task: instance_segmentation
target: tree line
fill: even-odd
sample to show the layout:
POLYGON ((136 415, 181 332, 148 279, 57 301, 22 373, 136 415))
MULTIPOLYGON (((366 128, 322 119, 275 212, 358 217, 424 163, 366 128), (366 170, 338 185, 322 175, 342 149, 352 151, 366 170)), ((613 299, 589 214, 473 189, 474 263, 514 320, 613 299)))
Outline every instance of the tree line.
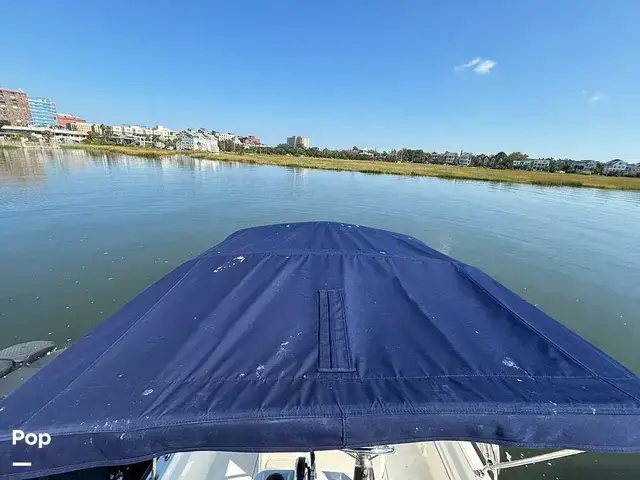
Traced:
MULTIPOLYGON (((279 155, 301 156, 342 159, 381 161, 386 162, 424 164, 445 164, 445 154, 437 152, 426 152, 421 149, 403 149, 380 152, 373 150, 362 150, 355 146, 351 149, 341 150, 321 149, 317 147, 306 148, 300 147, 293 147, 286 144, 282 144, 275 147, 252 146, 239 152, 236 147, 236 153, 249 153, 279 155)), ((514 166, 514 162, 530 160, 529 156, 521 152, 506 153, 502 151, 492 155, 482 154, 472 155, 470 166, 497 169, 526 169, 526 166, 514 166)), ((577 161, 569 159, 556 159, 552 157, 548 157, 551 172, 563 171, 568 172, 573 170, 577 161)), ((602 173, 603 164, 598 161, 595 173, 602 173)), ((231 151, 224 148, 220 147, 222 151, 231 151)))

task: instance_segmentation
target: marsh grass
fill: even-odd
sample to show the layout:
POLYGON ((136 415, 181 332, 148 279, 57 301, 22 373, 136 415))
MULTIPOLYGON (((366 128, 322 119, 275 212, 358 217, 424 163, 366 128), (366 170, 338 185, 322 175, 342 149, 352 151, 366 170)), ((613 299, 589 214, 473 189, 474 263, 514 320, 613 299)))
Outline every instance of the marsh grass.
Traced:
POLYGON ((230 161, 258 165, 269 165, 285 167, 357 172, 376 175, 381 174, 435 177, 447 179, 484 181, 564 187, 582 187, 624 190, 640 190, 640 178, 618 177, 554 173, 516 170, 499 170, 477 167, 464 167, 444 165, 395 163, 372 161, 267 155, 241 155, 226 153, 216 154, 205 152, 181 151, 170 151, 150 148, 109 145, 66 145, 62 147, 84 149, 91 152, 109 152, 135 156, 155 158, 176 155, 186 155, 194 158, 209 159, 219 161, 230 161))

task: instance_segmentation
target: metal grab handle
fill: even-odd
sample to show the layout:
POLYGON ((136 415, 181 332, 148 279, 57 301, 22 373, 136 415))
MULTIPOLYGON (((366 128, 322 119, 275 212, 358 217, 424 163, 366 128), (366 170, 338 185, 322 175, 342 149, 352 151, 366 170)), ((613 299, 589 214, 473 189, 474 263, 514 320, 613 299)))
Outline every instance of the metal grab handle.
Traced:
POLYGON ((343 452, 354 455, 372 455, 376 456, 384 454, 395 453, 395 447, 388 445, 383 445, 381 446, 364 447, 352 448, 346 448, 342 449, 343 452))

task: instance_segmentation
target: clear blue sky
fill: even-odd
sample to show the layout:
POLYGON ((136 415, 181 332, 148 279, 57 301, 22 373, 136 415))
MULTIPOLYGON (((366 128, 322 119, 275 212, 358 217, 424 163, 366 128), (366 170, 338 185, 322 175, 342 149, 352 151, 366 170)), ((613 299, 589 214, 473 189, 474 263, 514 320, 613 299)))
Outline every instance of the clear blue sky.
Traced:
POLYGON ((164 125, 173 128, 201 127, 259 136, 265 143, 282 143, 287 135, 309 135, 312 145, 323 147, 405 147, 439 151, 465 149, 473 152, 522 151, 533 155, 606 160, 617 157, 633 161, 640 160, 640 0, 469 0, 438 2, 422 0, 331 0, 142 1, 79 2, 28 0, 2 3, 0 86, 22 89, 31 95, 52 97, 61 112, 83 115, 90 123, 164 125))

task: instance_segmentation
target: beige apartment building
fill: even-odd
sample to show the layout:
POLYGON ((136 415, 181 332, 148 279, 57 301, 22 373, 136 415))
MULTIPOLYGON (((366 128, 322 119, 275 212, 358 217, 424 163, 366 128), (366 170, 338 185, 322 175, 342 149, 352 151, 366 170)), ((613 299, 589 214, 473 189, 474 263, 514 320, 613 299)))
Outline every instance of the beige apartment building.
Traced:
POLYGON ((308 137, 298 136, 292 136, 287 138, 287 145, 293 147, 298 147, 309 148, 309 139, 308 137))

